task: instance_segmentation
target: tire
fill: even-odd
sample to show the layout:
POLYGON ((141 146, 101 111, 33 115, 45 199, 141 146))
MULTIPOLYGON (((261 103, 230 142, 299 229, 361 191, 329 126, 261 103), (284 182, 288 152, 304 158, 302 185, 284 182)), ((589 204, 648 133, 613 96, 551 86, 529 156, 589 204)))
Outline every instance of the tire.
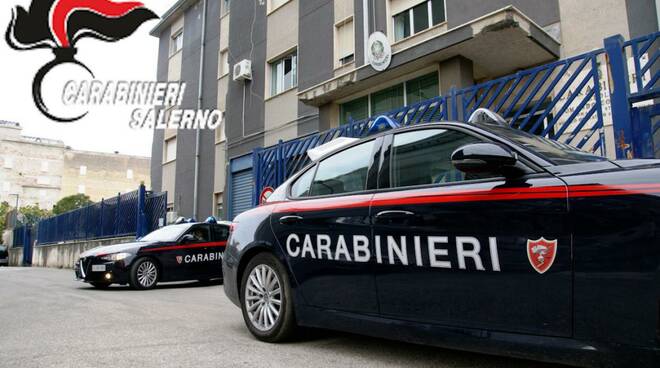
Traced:
POLYGON ((155 288, 160 277, 160 270, 157 263, 153 259, 145 257, 146 258, 141 258, 135 261, 131 267, 130 276, 130 284, 132 288, 140 290, 146 290, 155 288))
POLYGON ((274 256, 268 253, 260 253, 250 260, 243 274, 241 282, 241 307, 244 320, 251 333, 259 340, 273 343, 285 341, 292 336, 297 328, 288 275, 283 266, 274 256), (264 275, 270 281, 269 285, 264 286, 262 280, 264 275), (258 306, 268 302, 268 308, 258 306), (279 292, 271 293, 278 289, 277 284, 279 284, 279 292), (258 289, 261 293, 254 293, 258 289), (261 292, 265 289, 266 293, 261 292), (277 303, 279 301, 279 310, 277 303))
POLYGON ((112 283, 94 282, 90 282, 90 283, 94 288, 99 289, 107 289, 111 284, 112 283))

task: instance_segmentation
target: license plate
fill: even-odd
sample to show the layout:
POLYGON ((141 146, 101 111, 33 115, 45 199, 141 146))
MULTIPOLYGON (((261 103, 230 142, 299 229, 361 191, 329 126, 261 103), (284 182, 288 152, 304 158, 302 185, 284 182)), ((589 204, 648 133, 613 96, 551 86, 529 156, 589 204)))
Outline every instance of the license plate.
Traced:
POLYGON ((92 265, 92 271, 95 272, 105 272, 106 270, 106 266, 104 265, 92 265))

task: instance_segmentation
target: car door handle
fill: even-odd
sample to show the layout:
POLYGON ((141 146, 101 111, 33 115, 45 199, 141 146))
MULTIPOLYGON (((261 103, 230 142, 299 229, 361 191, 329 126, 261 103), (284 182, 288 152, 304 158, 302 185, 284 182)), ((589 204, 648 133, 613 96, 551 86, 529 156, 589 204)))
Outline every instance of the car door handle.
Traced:
POLYGON ((280 224, 286 225, 290 225, 302 222, 303 218, 303 217, 295 215, 287 215, 289 216, 284 216, 279 219, 280 224))
POLYGON ((415 216, 415 213, 410 211, 400 210, 386 210, 378 213, 375 216, 376 219, 398 219, 402 218, 415 216))

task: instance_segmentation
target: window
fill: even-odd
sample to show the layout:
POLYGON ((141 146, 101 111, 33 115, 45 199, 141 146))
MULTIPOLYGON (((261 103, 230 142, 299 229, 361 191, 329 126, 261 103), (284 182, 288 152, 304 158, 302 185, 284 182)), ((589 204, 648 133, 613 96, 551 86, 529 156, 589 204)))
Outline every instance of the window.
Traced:
POLYGON ((458 131, 439 129, 429 129, 403 133, 395 135, 392 150, 391 182, 393 187, 403 187, 420 185, 437 184, 479 179, 499 176, 490 174, 465 174, 454 167, 451 161, 451 155, 458 148, 467 144, 480 142, 480 139, 458 131))
POLYGON ((408 11, 403 12, 394 16, 394 33, 396 41, 406 38, 410 36, 410 16, 408 11))
POLYGON ((40 185, 49 185, 50 183, 50 181, 48 177, 44 176, 40 176, 38 177, 37 178, 37 184, 40 185))
POLYGON ((81 165, 79 169, 79 175, 81 176, 85 176, 87 173, 87 167, 85 165, 81 165))
POLYGON ((49 169, 49 162, 47 161, 42 161, 41 164, 41 172, 47 173, 49 169))
POLYGON ((365 190, 368 169, 372 158, 372 153, 375 143, 374 141, 369 141, 336 154, 324 160, 320 163, 314 180, 312 184, 311 195, 326 195, 347 193, 361 191, 365 190))
POLYGON ((289 1, 290 0, 267 0, 269 1, 268 6, 269 4, 268 11, 271 12, 277 9, 289 1))
POLYGON ((488 126, 488 129, 499 136, 504 137, 522 146, 529 148, 540 155, 547 160, 556 165, 566 165, 589 162, 607 161, 607 158, 581 151, 569 145, 525 132, 517 129, 511 129, 507 127, 492 126, 488 126))
POLYGON ((182 49, 183 45, 183 31, 179 31, 172 36, 170 51, 171 56, 172 55, 176 53, 182 49))
POLYGON ((132 180, 134 177, 134 173, 132 169, 128 169, 126 173, 126 177, 127 179, 132 180))
POLYGON ((177 141, 176 137, 175 137, 165 141, 164 150, 164 161, 165 163, 176 160, 177 141))
POLYGON ((215 193, 215 204, 216 202, 215 211, 215 215, 218 219, 222 218, 224 213, 223 198, 223 193, 221 192, 219 193, 215 193))
POLYGON ((393 110, 404 105, 403 88, 403 84, 399 84, 372 94, 371 99, 371 115, 375 115, 393 110))
POLYGON ((79 184, 78 187, 78 193, 81 194, 85 194, 86 189, 85 185, 81 184, 79 184))
POLYGON ((8 169, 12 169, 14 167, 13 163, 13 159, 10 157, 6 157, 4 160, 4 167, 8 169))
POLYGON ((271 97, 297 86, 297 52, 293 53, 273 62, 270 64, 271 70, 271 97))
POLYGON ((399 13, 393 16, 394 33, 395 41, 398 41, 425 30, 446 21, 445 5, 444 0, 428 0, 417 5, 412 8, 399 13))
POLYGON ((358 121, 366 118, 372 115, 382 114, 399 108, 405 105, 410 105, 416 103, 435 97, 439 95, 438 72, 433 72, 426 75, 413 79, 401 84, 396 85, 350 101, 340 105, 340 124, 345 124, 351 121, 358 121))
POLYGON ((39 190, 39 194, 40 198, 45 198, 46 196, 46 191, 44 190, 39 190))
POLYGON ((315 167, 314 166, 296 180, 291 187, 290 193, 292 198, 297 198, 304 197, 308 196, 312 181, 315 171, 315 167))
POLYGON ((194 226, 191 230, 186 233, 188 235, 192 235, 194 239, 194 242, 206 242, 210 241, 209 225, 198 225, 198 226, 194 226))
POLYGON ((229 72, 228 50, 228 49, 225 50, 220 52, 219 61, 219 76, 221 77, 227 75, 229 72))
POLYGON ((439 95, 439 85, 437 72, 435 72, 422 76, 406 82, 406 104, 409 105, 417 103, 435 97, 439 95))
POLYGON ((337 66, 342 66, 350 63, 354 61, 354 46, 355 42, 354 33, 353 19, 351 18, 335 26, 335 57, 337 62, 337 66))
POLYGON ((226 241, 228 238, 229 234, 229 230, 227 226, 217 225, 211 225, 211 229, 213 237, 213 241, 226 241))
POLYGON ((216 142, 223 142, 226 140, 225 121, 225 112, 221 112, 221 122, 217 128, 216 129, 216 142))
POLYGON ((352 121, 358 121, 367 118, 369 115, 369 96, 364 96, 351 101, 345 103, 341 105, 340 110, 340 124, 346 124, 352 121))

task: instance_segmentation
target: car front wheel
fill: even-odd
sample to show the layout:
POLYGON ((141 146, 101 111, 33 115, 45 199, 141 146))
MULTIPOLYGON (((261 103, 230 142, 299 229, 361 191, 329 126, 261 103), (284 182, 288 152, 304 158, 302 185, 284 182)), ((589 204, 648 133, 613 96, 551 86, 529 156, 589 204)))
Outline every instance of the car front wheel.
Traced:
POLYGON ((292 335, 296 327, 295 317, 287 273, 279 261, 269 253, 261 253, 254 257, 247 266, 241 281, 241 303, 244 320, 251 333, 259 340, 269 342, 279 342, 284 341, 292 335))
POLYGON ((147 289, 151 289, 155 287, 159 278, 159 269, 155 261, 149 258, 142 258, 135 261, 131 268, 130 285, 135 289, 139 289, 143 290, 147 289))

